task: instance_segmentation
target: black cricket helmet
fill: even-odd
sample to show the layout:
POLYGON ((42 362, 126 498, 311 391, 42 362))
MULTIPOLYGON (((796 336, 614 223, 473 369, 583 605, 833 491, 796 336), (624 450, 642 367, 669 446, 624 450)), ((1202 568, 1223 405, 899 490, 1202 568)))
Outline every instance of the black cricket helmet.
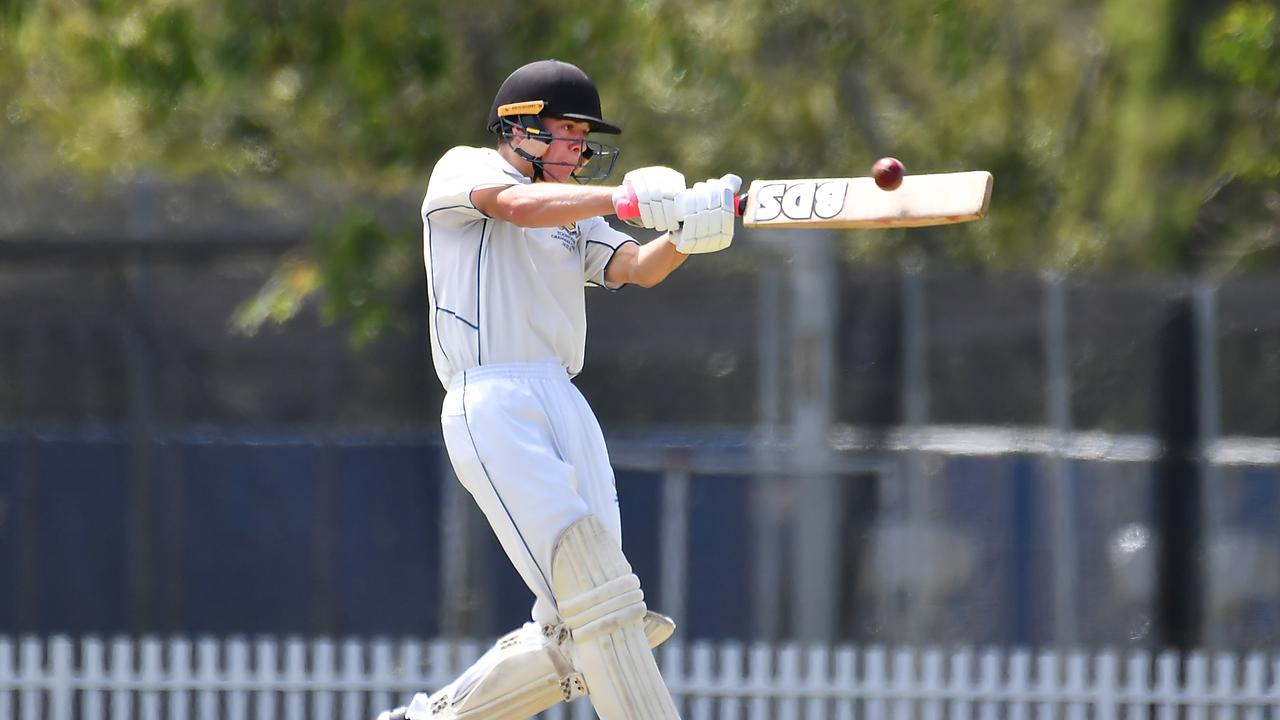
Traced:
MULTIPOLYGON (((542 177, 542 157, 553 138, 542 125, 541 118, 554 117, 587 122, 591 132, 618 134, 621 129, 603 119, 598 91, 593 81, 579 67, 557 60, 541 60, 523 66, 514 71, 500 86, 489 113, 487 129, 512 143, 512 149, 535 166, 535 180, 542 177), (515 128, 523 129, 525 138, 516 140, 515 128)), ((580 182, 605 179, 615 164, 618 152, 616 147, 588 139, 580 161, 572 176, 580 182)))

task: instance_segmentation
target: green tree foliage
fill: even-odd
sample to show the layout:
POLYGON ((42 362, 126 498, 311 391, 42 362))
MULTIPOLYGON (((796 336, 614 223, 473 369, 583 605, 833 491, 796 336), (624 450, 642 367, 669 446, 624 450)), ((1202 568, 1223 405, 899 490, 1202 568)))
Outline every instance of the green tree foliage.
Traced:
POLYGON ((1217 271, 1267 264, 1277 239, 1276 181, 1280 176, 1280 35, 1275 3, 1105 0, 751 0, 524 1, 362 0, 358 2, 147 0, 0 0, 0 86, 10 131, 0 147, 36 146, 61 167, 110 180, 158 170, 175 179, 216 177, 259 202, 282 202, 302 191, 315 205, 317 240, 306 258, 291 258, 242 317, 250 324, 295 313, 301 296, 322 291, 327 314, 355 314, 362 334, 375 334, 397 289, 415 286, 420 272, 416 207, 434 160, 452 144, 490 144, 481 127, 495 88, 510 70, 532 59, 555 56, 582 65, 601 85, 606 115, 624 126, 622 171, 645 164, 672 164, 692 179, 734 171, 746 177, 864 174, 879 155, 897 155, 915 172, 989 168, 997 177, 992 213, 985 223, 925 231, 848 233, 847 252, 868 258, 923 251, 959 262, 1000 267, 1094 268, 1217 271))

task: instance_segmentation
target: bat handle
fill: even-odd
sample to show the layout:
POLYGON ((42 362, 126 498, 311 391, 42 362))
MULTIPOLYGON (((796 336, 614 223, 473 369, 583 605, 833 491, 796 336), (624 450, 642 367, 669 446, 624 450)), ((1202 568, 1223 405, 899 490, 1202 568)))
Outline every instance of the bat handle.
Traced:
MULTIPOLYGON (((638 199, 632 191, 630 194, 619 199, 615 205, 616 216, 620 219, 626 221, 638 219, 640 215, 638 207, 638 199)), ((740 216, 744 214, 749 194, 744 193, 735 197, 734 206, 735 215, 740 216)))

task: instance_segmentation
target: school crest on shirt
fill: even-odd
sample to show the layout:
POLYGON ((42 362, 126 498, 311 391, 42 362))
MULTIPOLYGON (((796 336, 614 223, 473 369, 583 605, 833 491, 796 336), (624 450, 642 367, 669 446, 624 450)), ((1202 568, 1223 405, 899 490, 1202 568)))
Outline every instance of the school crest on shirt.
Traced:
POLYGON ((563 247, 570 253, 576 253, 579 248, 579 241, 581 232, 576 223, 572 223, 555 228, 553 236, 561 242, 563 247))

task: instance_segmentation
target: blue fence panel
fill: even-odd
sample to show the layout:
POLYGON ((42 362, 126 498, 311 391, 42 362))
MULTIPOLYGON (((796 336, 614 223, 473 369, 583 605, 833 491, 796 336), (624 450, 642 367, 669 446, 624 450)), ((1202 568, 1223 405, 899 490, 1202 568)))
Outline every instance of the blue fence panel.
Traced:
POLYGON ((750 479, 737 476, 695 476, 691 484, 688 533, 687 624, 686 640, 706 639, 719 640, 732 638, 751 639, 752 587, 751 559, 754 553, 754 536, 751 525, 750 479))
POLYGON ((437 633, 440 601, 440 533, 441 449, 435 445, 420 443, 344 447, 337 450, 340 485, 336 527, 331 529, 336 540, 337 574, 335 625, 345 633, 428 636, 437 633))
POLYGON ((194 633, 302 633, 309 630, 313 561, 308 541, 313 530, 315 447, 303 444, 287 445, 190 445, 182 450, 184 489, 184 586, 189 590, 185 599, 183 625, 194 633))
POLYGON ((1255 531, 1275 533, 1280 522, 1280 472, 1275 468, 1251 467, 1240 472, 1240 480, 1243 486, 1237 519, 1239 523, 1255 531))
POLYGON ((39 588, 35 622, 39 632, 96 633, 117 630, 126 614, 129 562, 126 544, 128 446, 118 442, 83 442, 53 440, 41 442, 37 471, 36 530, 34 537, 38 549, 37 578, 18 578, 18 582, 36 582, 39 588))
POLYGON ((663 478, 661 474, 649 472, 622 471, 616 473, 617 487, 622 526, 623 548, 635 574, 639 577, 647 605, 660 613, 663 609, 663 589, 660 583, 660 530, 663 510, 662 505, 663 478))
POLYGON ((0 628, 11 628, 15 626, 15 599, 13 591, 2 591, 3 588, 16 588, 19 579, 17 575, 16 532, 16 514, 18 510, 16 480, 17 482, 19 445, 15 441, 0 437, 0 628))

